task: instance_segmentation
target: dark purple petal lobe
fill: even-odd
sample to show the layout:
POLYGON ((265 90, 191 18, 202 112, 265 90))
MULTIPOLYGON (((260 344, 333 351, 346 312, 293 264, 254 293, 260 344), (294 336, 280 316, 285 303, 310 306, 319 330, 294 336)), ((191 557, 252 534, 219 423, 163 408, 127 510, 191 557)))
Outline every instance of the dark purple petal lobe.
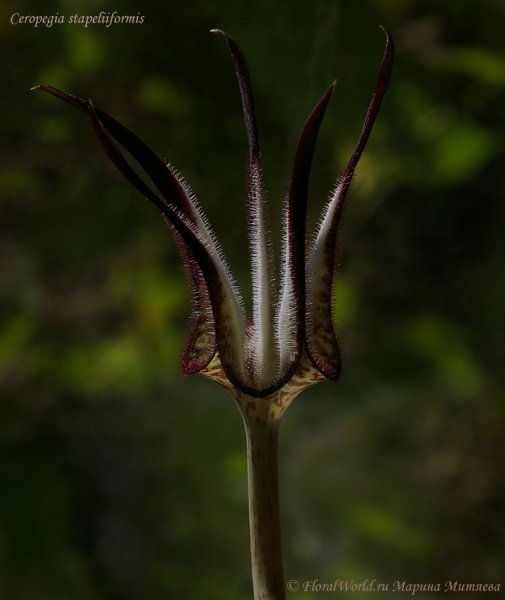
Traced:
POLYGON ((167 207, 166 203, 156 196, 138 175, 133 170, 124 158, 112 139, 107 133, 97 116, 94 108, 90 102, 89 116, 92 126, 96 135, 110 160, 133 186, 145 196, 149 198, 163 213, 168 226, 172 229, 182 257, 190 289, 190 294, 192 309, 190 317, 190 325, 188 338, 181 359, 181 368, 184 375, 189 375, 197 373, 208 365, 214 356, 217 346, 213 315, 207 286, 203 275, 188 244, 177 230, 166 214, 167 207))
POLYGON ((269 387, 278 376, 279 366, 279 349, 278 342, 275 338, 274 323, 275 303, 273 261, 270 232, 264 206, 258 135, 250 77, 248 68, 243 54, 239 46, 231 36, 220 30, 212 30, 223 36, 227 42, 232 55, 238 80, 249 147, 249 155, 247 175, 250 250, 251 255, 253 302, 253 314, 247 337, 251 339, 249 362, 251 384, 259 389, 269 387))
POLYGON ((223 31, 215 28, 212 32, 221 35, 227 41, 234 62, 239 86, 243 109, 244 117, 249 145, 249 152, 251 157, 255 157, 259 156, 259 145, 252 90, 249 72, 245 58, 240 48, 237 43, 230 35, 223 31))
POLYGON ((240 389, 250 390, 244 387, 244 325, 242 313, 234 286, 230 279, 211 236, 203 224, 203 218, 191 204, 191 199, 186 193, 184 186, 177 181, 174 175, 166 166, 141 140, 110 116, 81 99, 44 86, 39 86, 42 90, 64 99, 89 115, 92 126, 103 148, 113 163, 132 185, 157 206, 182 239, 189 253, 189 277, 200 294, 194 305, 205 311, 193 319, 194 329, 190 335, 190 345, 184 355, 188 357, 187 370, 193 372, 203 366, 208 357, 214 354, 215 348, 209 347, 208 354, 201 350, 202 341, 206 335, 212 341, 214 327, 211 322, 205 329, 202 324, 206 317, 205 310, 211 300, 217 342, 223 366, 230 380, 240 389), (113 140, 112 134, 139 163, 157 186, 160 192, 169 192, 168 196, 158 197, 133 170, 113 140), (160 164, 168 174, 168 185, 165 180, 167 176, 161 172, 160 164), (189 216, 184 210, 188 206, 189 216), (187 197, 181 198, 182 192, 187 197))
POLYGON ((338 183, 322 216, 315 241, 307 263, 307 301, 306 344, 311 359, 320 372, 329 379, 336 380, 340 373, 340 355, 333 324, 332 303, 332 294, 334 286, 335 257, 338 226, 343 206, 356 166, 368 140, 389 82, 393 63, 394 52, 392 40, 388 32, 384 30, 387 38, 386 47, 377 82, 359 140, 342 178, 338 183))
POLYGON ((239 351, 244 347, 243 332, 243 323, 237 313, 233 287, 224 275, 219 264, 208 245, 208 240, 203 237, 192 221, 170 204, 162 202, 143 182, 129 165, 96 115, 95 109, 90 106, 90 117, 94 131, 110 159, 131 183, 158 206, 183 243, 181 245, 192 292, 196 294, 193 301, 193 311, 190 335, 183 356, 182 369, 187 374, 192 374, 207 366, 215 352, 217 341, 223 366, 229 378, 240 388, 244 381, 243 360, 239 351), (209 306, 213 308, 209 316, 209 306))
POLYGON ((292 174, 284 211, 284 229, 285 233, 282 266, 282 286, 277 325, 279 333, 281 364, 281 375, 289 379, 299 363, 305 332, 305 233, 309 179, 311 167, 319 129, 335 85, 333 82, 311 113, 304 126, 296 150, 292 174))
MULTIPOLYGON (((163 200, 172 204, 196 223, 195 215, 196 211, 183 185, 160 157, 155 153, 139 138, 115 119, 99 108, 93 107, 96 117, 111 136, 115 138, 138 162, 160 192, 163 200)), ((37 86, 37 88, 65 101, 77 108, 89 116, 91 111, 90 103, 76 96, 49 86, 37 86)))

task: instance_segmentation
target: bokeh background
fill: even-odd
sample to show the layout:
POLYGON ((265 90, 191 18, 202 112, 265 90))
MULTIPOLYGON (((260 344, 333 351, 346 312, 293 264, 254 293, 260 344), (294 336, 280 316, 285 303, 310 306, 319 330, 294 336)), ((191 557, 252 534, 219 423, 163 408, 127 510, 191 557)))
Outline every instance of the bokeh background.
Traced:
MULTIPOLYGON (((281 430, 281 497, 286 579, 360 582, 366 579, 392 583, 500 583, 505 587, 505 326, 505 5, 502 0, 219 0, 122 0, 1 0, 0 5, 0 519, 0 599, 5 600, 251 599, 244 434, 239 414, 226 392, 200 377, 183 380, 176 367, 187 325, 188 293, 177 250, 157 211, 128 186, 103 155, 82 113, 29 88, 47 83, 90 99, 126 124, 182 171, 207 212, 245 294, 249 297, 248 252, 245 240, 244 181, 246 142, 233 66, 223 39, 208 33, 211 28, 224 28, 241 43, 251 69, 277 253, 279 249, 279 214, 296 142, 306 116, 335 76, 339 81, 321 132, 311 183, 309 220, 314 223, 359 134, 385 46, 379 23, 393 32, 397 53, 392 83, 356 177, 344 219, 336 306, 345 367, 340 384, 323 383, 302 394, 288 411, 281 430), (95 15, 102 11, 145 16, 144 24, 11 26, 10 15, 95 15)), ((318 599, 322 593, 298 592, 288 598, 318 599)), ((385 597, 389 594, 355 593, 352 597, 385 597)))

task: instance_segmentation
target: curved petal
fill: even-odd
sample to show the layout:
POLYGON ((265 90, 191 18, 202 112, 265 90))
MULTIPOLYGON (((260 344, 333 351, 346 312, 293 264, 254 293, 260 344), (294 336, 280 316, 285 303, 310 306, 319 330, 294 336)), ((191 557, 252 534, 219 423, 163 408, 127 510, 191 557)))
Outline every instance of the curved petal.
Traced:
POLYGON ((207 337, 211 343, 216 337, 223 366, 233 377, 240 381, 244 376, 244 359, 240 352, 243 347, 243 321, 237 318, 234 290, 226 274, 221 269, 220 261, 215 259, 216 246, 209 246, 209 238, 201 233, 192 220, 169 204, 166 198, 164 203, 146 186, 129 165, 96 115, 94 107, 90 105, 90 120, 96 135, 111 160, 132 184, 157 205, 180 237, 188 251, 189 269, 193 289, 198 295, 192 307, 198 307, 201 311, 193 320, 193 327, 185 354, 190 363, 186 367, 191 373, 208 365, 215 352, 215 347, 210 347, 205 350, 201 347, 207 337), (215 328, 206 321, 208 302, 212 305, 215 328))
POLYGON ((384 29, 387 38, 386 47, 375 89, 358 142, 342 178, 338 183, 323 213, 307 264, 307 295, 306 344, 311 359, 320 372, 329 379, 336 380, 340 373, 340 355, 333 324, 332 305, 332 298, 337 234, 338 226, 343 206, 355 169, 367 142, 389 82, 393 63, 394 51, 391 35, 384 29))
MULTIPOLYGON (((103 148, 111 160, 128 181, 157 207, 181 237, 189 252, 189 259, 198 265, 186 265, 189 277, 200 291, 200 296, 194 305, 203 310, 192 322, 201 324, 205 317, 207 299, 211 301, 216 336, 222 363, 231 381, 239 387, 245 378, 245 333, 243 313, 235 286, 204 216, 195 205, 195 200, 186 187, 155 153, 150 150, 139 138, 105 112, 94 108, 89 102, 47 86, 39 86, 38 88, 65 100, 89 115, 92 126, 103 148), (162 194, 160 199, 133 170, 120 151, 111 136, 115 138, 139 163, 162 194), (201 274, 205 282, 206 292, 202 286, 201 274)), ((192 332, 186 355, 191 355, 202 340, 196 332, 192 332)), ((198 362, 188 365, 189 372, 194 372, 199 367, 198 362)), ((209 349, 205 362, 209 353, 214 354, 214 349, 209 349)), ((205 335, 213 332, 207 327, 205 335)))
POLYGON ((281 294, 277 317, 277 326, 280 345, 281 377, 290 379, 299 362, 305 333, 305 233, 309 179, 313 156, 321 123, 335 86, 335 81, 325 93, 308 118, 301 133, 296 150, 291 180, 284 208, 283 221, 284 237, 283 241, 281 294))
POLYGON ((249 146, 248 168, 247 173, 249 228, 253 300, 253 313, 248 335, 250 339, 249 347, 250 380, 252 386, 258 389, 270 386, 278 376, 279 368, 279 359, 278 342, 275 336, 274 325, 274 316, 276 303, 274 287, 273 255, 268 222, 264 204, 262 184, 259 143, 249 71, 242 51, 234 39, 226 33, 217 29, 211 31, 221 34, 228 44, 234 63, 239 86, 249 146))

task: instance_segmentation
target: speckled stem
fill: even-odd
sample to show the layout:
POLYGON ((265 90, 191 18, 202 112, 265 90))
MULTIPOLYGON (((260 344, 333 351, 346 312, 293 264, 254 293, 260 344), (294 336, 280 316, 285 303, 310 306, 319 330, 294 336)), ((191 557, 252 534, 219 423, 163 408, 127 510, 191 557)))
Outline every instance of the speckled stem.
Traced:
POLYGON ((285 600, 282 559, 278 479, 278 436, 280 420, 268 418, 264 419, 248 419, 244 417, 247 442, 247 454, 251 553, 254 600, 285 600))

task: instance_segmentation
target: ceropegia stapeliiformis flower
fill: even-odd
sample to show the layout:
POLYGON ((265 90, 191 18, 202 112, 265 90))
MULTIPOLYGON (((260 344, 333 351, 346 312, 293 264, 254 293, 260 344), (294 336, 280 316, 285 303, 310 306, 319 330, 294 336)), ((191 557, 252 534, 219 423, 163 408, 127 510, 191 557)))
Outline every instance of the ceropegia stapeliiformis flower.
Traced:
POLYGON ((306 248, 306 219, 309 176, 319 128, 334 87, 329 87, 306 121, 297 145, 291 179, 283 208, 283 242, 279 291, 274 284, 270 238, 264 206, 258 137, 249 72, 243 54, 234 39, 220 30, 214 30, 224 37, 231 51, 239 84, 249 146, 247 177, 253 299, 251 316, 247 318, 239 291, 208 220, 189 187, 174 168, 163 160, 134 134, 108 114, 87 101, 49 86, 35 87, 66 101, 86 114, 98 139, 109 158, 130 183, 156 206, 173 232, 180 250, 190 285, 192 309, 189 337, 182 355, 181 369, 187 375, 199 373, 217 381, 232 394, 243 416, 247 434, 252 563, 255 599, 276 599, 285 597, 282 572, 278 502, 276 445, 278 425, 287 406, 305 388, 324 379, 337 380, 340 372, 340 355, 334 328, 335 317, 333 300, 335 261, 338 227, 343 206, 355 169, 368 140, 391 75, 393 59, 393 45, 389 33, 377 82, 359 139, 343 175, 338 180, 324 209, 310 247, 306 248), (136 160, 156 188, 156 192, 135 172, 125 158, 118 143, 136 160))

